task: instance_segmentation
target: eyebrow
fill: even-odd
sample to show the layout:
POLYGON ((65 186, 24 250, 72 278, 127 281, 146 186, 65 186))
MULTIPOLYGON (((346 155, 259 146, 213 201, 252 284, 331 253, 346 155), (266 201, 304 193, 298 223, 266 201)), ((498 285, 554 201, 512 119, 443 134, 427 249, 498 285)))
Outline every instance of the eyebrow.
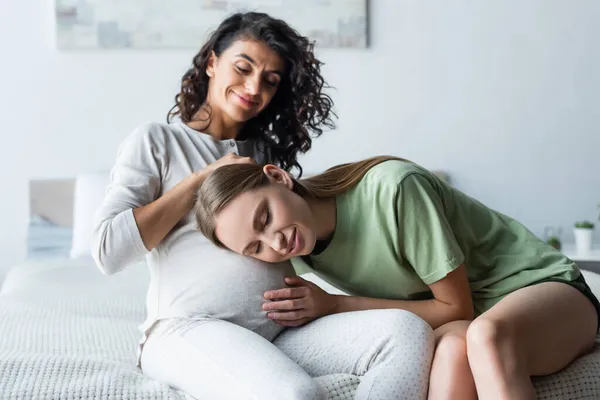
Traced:
MULTIPOLYGON (((246 60, 251 63, 251 64, 256 65, 256 64, 255 60, 251 58, 251 57, 244 53, 239 53, 241 54, 237 54, 236 57, 240 57, 246 60)), ((282 72, 278 70, 269 70, 265 72, 272 73, 274 73, 280 76, 281 77, 282 76, 282 72)))
MULTIPOLYGON (((254 213, 252 221, 253 229, 254 231, 258 231, 260 227, 259 226, 259 216, 265 208, 266 203, 267 199, 263 199, 258 205, 255 210, 254 213)), ((246 245, 242 251, 242 254, 245 255, 249 248, 254 242, 252 242, 247 245, 246 245)))

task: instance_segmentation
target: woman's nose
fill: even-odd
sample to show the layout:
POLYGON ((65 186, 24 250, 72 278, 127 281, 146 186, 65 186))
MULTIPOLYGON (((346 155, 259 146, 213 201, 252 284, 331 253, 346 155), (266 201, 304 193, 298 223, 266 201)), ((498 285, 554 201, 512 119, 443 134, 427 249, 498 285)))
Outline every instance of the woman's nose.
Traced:
POLYGON ((259 77, 251 76, 246 79, 245 86, 249 94, 254 95, 258 94, 260 90, 260 81, 259 77))
POLYGON ((276 232, 276 233, 271 234, 268 240, 269 246, 274 250, 278 252, 280 252, 285 249, 286 249, 286 244, 284 239, 284 235, 280 232, 276 232))

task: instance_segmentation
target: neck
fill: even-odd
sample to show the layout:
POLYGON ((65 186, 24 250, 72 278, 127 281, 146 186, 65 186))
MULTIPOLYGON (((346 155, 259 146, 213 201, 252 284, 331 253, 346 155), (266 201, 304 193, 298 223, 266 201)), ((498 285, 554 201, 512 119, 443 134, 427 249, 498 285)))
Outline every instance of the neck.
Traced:
POLYGON ((218 140, 235 139, 238 135, 244 124, 237 121, 234 121, 219 109, 213 107, 212 109, 205 103, 198 111, 187 125, 191 128, 207 134, 218 140))
POLYGON ((335 231, 337 219, 337 214, 336 216, 337 208, 335 198, 328 198, 330 199, 318 200, 313 199, 307 201, 312 212, 315 223, 315 231, 317 240, 327 240, 335 231))

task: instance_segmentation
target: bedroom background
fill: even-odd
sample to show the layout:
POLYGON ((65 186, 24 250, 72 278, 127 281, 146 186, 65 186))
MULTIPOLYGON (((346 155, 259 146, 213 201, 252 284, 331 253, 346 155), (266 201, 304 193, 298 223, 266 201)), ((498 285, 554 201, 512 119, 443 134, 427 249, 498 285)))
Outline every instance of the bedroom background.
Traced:
MULTIPOLYGON (((596 206, 600 199, 600 45, 600 3, 593 0, 558 1, 530 0, 456 1, 370 0, 368 49, 318 49, 336 106, 339 117, 337 130, 324 134, 303 161, 308 171, 318 171, 334 164, 382 153, 404 156, 430 168, 448 172, 455 186, 493 207, 520 220, 541 237, 546 226, 563 226, 563 241, 573 241, 571 227, 576 220, 588 219, 600 223, 596 206)), ((28 212, 28 180, 36 178, 70 178, 81 172, 107 170, 113 164, 118 144, 140 123, 152 120, 164 121, 178 88, 179 80, 196 50, 151 50, 61 52, 55 48, 53 1, 32 0, 25 2, 0 0, 0 115, 3 154, 0 158, 0 178, 3 186, 0 204, 0 282, 6 269, 24 257, 28 212)))

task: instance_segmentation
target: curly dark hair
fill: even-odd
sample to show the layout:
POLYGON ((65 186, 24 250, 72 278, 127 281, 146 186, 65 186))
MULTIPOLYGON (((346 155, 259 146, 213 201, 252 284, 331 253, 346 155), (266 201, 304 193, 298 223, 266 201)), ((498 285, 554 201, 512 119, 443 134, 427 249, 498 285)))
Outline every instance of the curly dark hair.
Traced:
POLYGON ((315 138, 323 133, 322 127, 335 128, 332 116, 336 118, 331 97, 321 91, 328 86, 320 72, 321 62, 313 55, 314 44, 283 21, 272 17, 265 13, 249 12, 234 14, 223 21, 194 58, 192 67, 182 77, 180 92, 175 97, 175 105, 167 114, 167 122, 171 122, 172 117, 179 115, 183 122, 190 122, 206 100, 209 79, 205 72, 212 52, 218 57, 238 39, 249 39, 264 42, 285 61, 286 68, 276 92, 269 104, 263 111, 245 124, 238 136, 239 140, 252 139, 257 140, 262 148, 269 149, 271 161, 288 171, 295 167, 302 176, 302 169, 297 160, 298 152, 306 153, 312 146, 311 132, 315 138))

